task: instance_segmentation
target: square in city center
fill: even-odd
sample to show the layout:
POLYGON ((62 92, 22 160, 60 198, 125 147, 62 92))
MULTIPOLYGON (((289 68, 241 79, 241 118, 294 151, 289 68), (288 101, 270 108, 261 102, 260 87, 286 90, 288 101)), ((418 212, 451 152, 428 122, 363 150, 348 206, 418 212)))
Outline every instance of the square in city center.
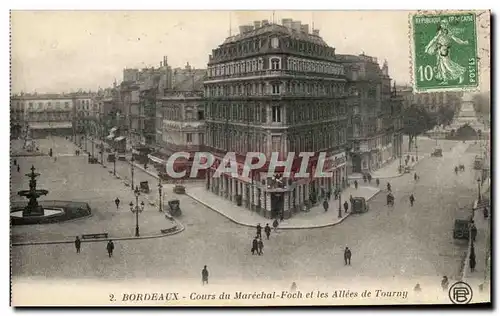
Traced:
POLYGON ((459 13, 451 14, 444 14, 410 15, 411 27, 412 55, 413 65, 413 84, 416 91, 474 89, 478 87, 478 71, 476 17, 475 13, 459 13))

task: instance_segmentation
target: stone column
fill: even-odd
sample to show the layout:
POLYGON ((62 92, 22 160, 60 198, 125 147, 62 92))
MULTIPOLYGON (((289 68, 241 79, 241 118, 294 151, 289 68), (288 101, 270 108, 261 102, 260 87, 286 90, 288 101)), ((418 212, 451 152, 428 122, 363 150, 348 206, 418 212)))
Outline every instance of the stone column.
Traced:
POLYGON ((235 199, 236 191, 236 187, 237 183, 236 179, 235 179, 231 177, 230 179, 231 183, 231 200, 234 201, 235 199))
POLYGON ((258 190, 255 186, 255 183, 254 186, 252 188, 253 192, 252 193, 254 198, 253 199, 253 204, 252 208, 253 210, 257 208, 258 202, 260 198, 258 194, 258 190))
POLYGON ((219 194, 220 196, 224 196, 225 188, 225 181, 224 176, 221 176, 217 179, 219 179, 220 188, 219 190, 219 194))
POLYGON ((263 215, 265 214, 266 204, 265 191, 261 190, 259 196, 260 203, 260 207, 259 211, 261 215, 263 215))
POLYGON ((287 192, 289 191, 283 193, 284 195, 284 205, 283 210, 284 214, 284 218, 290 218, 291 216, 290 204, 290 200, 291 192, 287 192))
POLYGON ((266 208, 265 215, 263 215, 267 218, 270 218, 271 214, 271 194, 270 192, 266 192, 265 194, 266 198, 266 208))

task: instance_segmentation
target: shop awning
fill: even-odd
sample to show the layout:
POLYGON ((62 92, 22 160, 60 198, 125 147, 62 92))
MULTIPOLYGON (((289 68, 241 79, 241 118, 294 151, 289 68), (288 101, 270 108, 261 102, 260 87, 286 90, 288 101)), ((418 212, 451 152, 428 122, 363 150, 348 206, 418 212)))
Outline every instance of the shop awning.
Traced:
POLYGON ((66 128, 71 128, 73 127, 71 122, 49 122, 39 123, 31 122, 29 126, 30 129, 47 129, 66 128))
POLYGON ((159 158, 152 155, 148 155, 148 158, 154 162, 154 163, 158 163, 163 164, 167 162, 159 158))
POLYGON ((105 138, 108 140, 112 140, 114 137, 114 135, 109 135, 105 138))
POLYGON ((113 140, 117 142, 124 140, 125 140, 126 137, 124 136, 120 136, 116 138, 113 140))

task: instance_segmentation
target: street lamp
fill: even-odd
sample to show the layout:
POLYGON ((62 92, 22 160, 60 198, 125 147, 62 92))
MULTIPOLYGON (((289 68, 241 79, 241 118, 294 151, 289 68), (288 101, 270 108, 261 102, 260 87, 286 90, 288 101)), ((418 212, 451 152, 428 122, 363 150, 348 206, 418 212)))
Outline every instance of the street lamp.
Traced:
POLYGON ((94 158, 94 136, 91 136, 92 148, 92 158, 94 158))
POLYGON ((159 198, 159 212, 162 212, 162 182, 160 177, 159 180, 158 184, 159 198))
POLYGON ((134 189, 134 164, 135 160, 133 156, 132 157, 130 161, 131 165, 131 187, 133 191, 134 189))
POLYGON ((138 187, 136 187, 134 191, 135 196, 136 200, 136 202, 135 206, 133 202, 130 202, 129 206, 132 213, 135 213, 136 217, 136 221, 135 236, 138 237, 140 236, 139 229, 139 224, 138 220, 139 216, 139 213, 143 212, 144 208, 145 205, 143 201, 139 204, 138 199, 140 195, 140 192, 138 187))
POLYGON ((341 218, 342 216, 342 210, 341 197, 341 193, 339 193, 339 201, 338 214, 338 218, 341 218))
POLYGON ((478 204, 481 203, 481 181, 478 177, 477 181, 478 185, 478 204))
POLYGON ((113 165, 113 175, 116 176, 116 165, 117 153, 115 150, 114 154, 113 165))

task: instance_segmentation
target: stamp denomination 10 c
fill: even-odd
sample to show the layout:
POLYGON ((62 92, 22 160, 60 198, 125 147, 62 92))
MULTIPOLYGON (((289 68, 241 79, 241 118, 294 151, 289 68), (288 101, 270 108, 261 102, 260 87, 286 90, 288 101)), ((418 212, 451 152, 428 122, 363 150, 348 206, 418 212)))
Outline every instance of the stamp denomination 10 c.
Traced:
POLYGON ((445 14, 421 15, 417 14, 410 17, 412 34, 413 84, 415 91, 443 90, 474 89, 478 87, 478 69, 477 46, 476 17, 475 13, 443 13, 445 14))

